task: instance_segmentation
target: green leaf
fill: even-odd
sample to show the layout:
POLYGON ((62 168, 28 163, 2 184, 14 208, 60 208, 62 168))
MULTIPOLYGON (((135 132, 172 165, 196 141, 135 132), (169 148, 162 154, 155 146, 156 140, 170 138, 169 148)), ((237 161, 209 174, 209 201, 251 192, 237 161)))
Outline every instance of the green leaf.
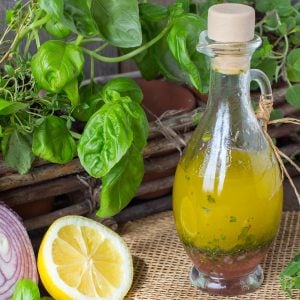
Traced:
POLYGON ((140 152, 133 147, 131 147, 128 151, 122 158, 102 179, 102 187, 100 199, 100 208, 96 214, 100 217, 108 217, 112 216, 116 214, 124 208, 130 201, 134 196, 143 178, 144 170, 143 158, 140 152))
POLYGON ((191 57, 196 50, 196 45, 197 45, 200 32, 205 29, 206 25, 204 20, 199 17, 195 15, 190 14, 186 14, 186 15, 179 17, 174 20, 174 24, 171 29, 168 35, 167 41, 171 52, 179 64, 181 68, 187 72, 191 83, 195 87, 199 90, 203 90, 202 89, 201 77, 197 65, 192 61, 191 57))
POLYGON ((12 22, 15 14, 13 9, 6 9, 5 14, 5 21, 7 25, 10 25, 12 22))
POLYGON ((283 110, 279 109, 273 109, 270 116, 270 120, 274 120, 279 119, 284 117, 284 114, 283 110))
POLYGON ((71 30, 62 23, 60 21, 54 20, 52 20, 52 19, 48 21, 45 26, 46 31, 51 35, 57 38, 61 38, 62 39, 67 37, 71 34, 71 30))
POLYGON ((69 0, 64 0, 64 5, 62 23, 74 32, 84 36, 94 36, 99 34, 95 23, 92 17, 87 1, 69 0))
POLYGON ((16 129, 13 129, 11 132, 5 133, 2 142, 2 150, 5 162, 12 168, 22 175, 28 173, 31 168, 34 159, 34 155, 32 152, 32 137, 30 134, 22 133, 16 129))
POLYGON ((77 106, 78 105, 80 100, 79 96, 78 87, 78 81, 76 77, 75 79, 74 79, 66 84, 63 89, 73 106, 77 106))
POLYGON ((167 19, 169 14, 167 8, 158 4, 152 3, 140 3, 139 5, 139 9, 140 17, 144 20, 150 22, 158 22, 167 19))
POLYGON ((101 91, 102 87, 94 82, 92 82, 89 84, 84 86, 79 89, 80 100, 80 104, 75 108, 73 112, 73 116, 78 120, 82 121, 83 122, 87 122, 92 115, 104 104, 104 102, 102 98, 101 91))
POLYGON ((125 154, 131 145, 133 138, 133 133, 131 127, 131 117, 124 108, 122 101, 106 103, 90 118, 85 128, 78 145, 78 154, 82 165, 91 176, 98 178, 107 174, 120 160, 125 154))
POLYGON ((262 70, 268 77, 271 83, 272 82, 273 82, 275 77, 277 64, 276 60, 268 58, 262 60, 255 68, 262 70))
POLYGON ((149 127, 148 121, 144 110, 143 109, 139 104, 135 102, 130 102, 132 103, 125 103, 124 106, 128 108, 127 109, 128 113, 132 116, 132 122, 133 140, 133 144, 140 152, 144 148, 147 143, 147 139, 148 135, 149 127))
POLYGON ((23 110, 27 108, 29 106, 26 104, 21 102, 13 101, 9 101, 2 99, 0 99, 0 116, 13 114, 21 110, 23 110))
POLYGON ((33 281, 29 279, 20 279, 19 281, 18 279, 13 295, 12 300, 40 300, 40 294, 39 289, 36 283, 33 281))
POLYGON ((297 108, 300 108, 300 84, 296 85, 294 85, 290 87, 287 89, 285 97, 288 103, 292 105, 297 108))
POLYGON ((293 82, 299 82, 300 80, 300 49, 295 49, 291 51, 290 52, 287 57, 287 71, 288 79, 293 82))
POLYGON ((6 64, 4 66, 4 70, 6 74, 7 74, 11 77, 13 77, 15 74, 15 69, 12 65, 6 64))
POLYGON ((189 11, 190 4, 190 0, 176 0, 176 3, 180 3, 181 4, 184 11, 188 13, 189 11))
POLYGON ((270 11, 274 9, 277 9, 279 12, 286 7, 292 6, 291 5, 291 1, 289 0, 257 0, 255 5, 255 9, 260 12, 266 12, 270 11))
POLYGON ((76 154, 76 144, 73 138, 66 125, 66 121, 56 116, 47 116, 44 120, 35 130, 33 136, 33 141, 32 150, 35 155, 41 157, 41 158, 54 163, 63 164, 67 163, 73 159, 76 154))
POLYGON ((109 42, 114 46, 126 48, 140 46, 142 42, 142 37, 141 26, 139 18, 138 0, 125 0, 127 1, 113 0, 108 1, 106 0, 93 0, 92 2, 91 9, 92 15, 95 21, 102 36, 109 42))
MULTIPOLYGON (((154 49, 154 45, 153 47, 148 48, 133 58, 141 73, 143 78, 150 80, 155 79, 159 74, 159 67, 155 60, 153 49, 154 49)), ((163 29, 158 24, 158 22, 154 22, 152 23, 147 21, 141 17, 142 31, 142 46, 148 42, 156 36, 163 29)), ((128 51, 124 51, 125 53, 131 51, 135 48, 127 48, 128 51)))
POLYGON ((46 0, 40 0, 39 2, 39 6, 49 15, 55 19, 58 20, 60 20, 63 14, 63 9, 64 1, 62 0, 50 0, 52 1, 46 0))
POLYGON ((270 43, 267 37, 263 37, 262 40, 262 44, 260 48, 255 51, 252 57, 251 64, 252 67, 257 68, 257 66, 261 64, 266 58, 268 58, 272 51, 273 46, 270 43))
POLYGON ((33 57, 31 63, 33 76, 40 87, 48 91, 59 93, 69 84, 74 84, 74 80, 79 76, 83 69, 84 59, 81 48, 73 44, 69 44, 62 41, 57 41, 51 40, 44 43, 33 57))
POLYGON ((138 102, 136 103, 141 103, 141 102, 143 98, 143 94, 141 89, 137 83, 133 79, 124 77, 119 77, 121 78, 116 78, 112 79, 109 81, 103 86, 102 93, 104 99, 108 91, 115 91, 119 93, 121 97, 129 96, 132 100, 138 102))

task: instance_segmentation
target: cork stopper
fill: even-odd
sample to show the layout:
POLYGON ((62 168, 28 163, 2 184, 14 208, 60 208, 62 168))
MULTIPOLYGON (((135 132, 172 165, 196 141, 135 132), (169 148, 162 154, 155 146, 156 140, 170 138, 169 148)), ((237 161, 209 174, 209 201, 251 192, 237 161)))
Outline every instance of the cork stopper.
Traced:
POLYGON ((225 3, 211 6, 208 12, 208 37, 213 40, 219 42, 227 43, 234 42, 248 42, 254 38, 255 24, 255 11, 252 7, 241 4, 225 3))

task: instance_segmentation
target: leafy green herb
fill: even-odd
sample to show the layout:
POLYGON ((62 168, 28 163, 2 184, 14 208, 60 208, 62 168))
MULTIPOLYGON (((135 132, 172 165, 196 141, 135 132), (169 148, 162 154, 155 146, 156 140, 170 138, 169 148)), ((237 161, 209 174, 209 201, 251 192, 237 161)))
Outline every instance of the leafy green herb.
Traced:
POLYGON ((100 217, 109 217, 114 215, 125 207, 133 197, 137 188, 140 184, 142 180, 144 172, 144 167, 142 154, 138 151, 137 151, 133 145, 128 151, 121 159, 102 179, 102 188, 100 200, 100 209, 97 214, 100 217))
POLYGON ((66 123, 66 121, 56 116, 47 116, 39 126, 35 130, 33 135, 32 150, 35 155, 40 157, 51 162, 61 164, 67 163, 73 159, 76 153, 76 143, 68 129, 66 123))
POLYGON ((77 79, 83 68, 84 59, 83 57, 82 50, 77 46, 72 44, 68 44, 62 41, 46 41, 38 50, 31 62, 33 75, 37 83, 44 89, 51 92, 58 93, 65 89, 71 101, 74 106, 79 103, 79 97, 77 83, 77 79))
POLYGON ((80 103, 74 110, 72 115, 78 120, 85 122, 87 122, 94 113, 99 110, 104 103, 101 93, 102 87, 96 83, 92 81, 92 82, 84 86, 79 89, 80 103))
POLYGON ((113 45, 120 47, 126 48, 131 47, 140 46, 142 42, 142 36, 141 25, 139 19, 139 15, 138 4, 136 0, 128 0, 124 1, 112 0, 109 1, 105 0, 92 0, 91 11, 94 19, 98 26, 98 28, 102 35, 107 40, 113 45))
POLYGON ((210 203, 216 203, 216 202, 215 198, 210 195, 207 196, 207 201, 210 203))
POLYGON ((298 108, 300 108, 300 96, 299 98, 300 92, 300 84, 298 84, 289 87, 286 92, 286 98, 288 102, 289 103, 294 106, 298 108))
POLYGON ((141 103, 143 96, 141 89, 139 86, 133 79, 129 78, 117 78, 109 81, 103 86, 102 93, 104 99, 107 95, 105 94, 110 91, 114 91, 119 93, 121 97, 125 97, 126 96, 130 97, 130 99, 136 101, 137 103, 141 103))
POLYGON ((234 216, 230 216, 229 221, 231 223, 233 223, 237 221, 237 218, 234 216))
POLYGON ((239 235, 238 236, 238 240, 245 240, 247 237, 250 229, 250 225, 247 225, 243 227, 239 235))
POLYGON ((128 115, 121 100, 114 102, 104 104, 89 120, 80 139, 78 147, 78 154, 82 165, 91 176, 98 178, 107 174, 121 159, 124 156, 131 145, 133 140, 133 133, 131 127, 131 119, 128 115))
POLYGON ((11 167, 16 170, 21 174, 26 174, 31 168, 32 163, 35 157, 31 150, 32 148, 32 135, 25 132, 21 132, 15 128, 5 133, 2 143, 2 154, 3 152, 5 162, 11 167))
POLYGON ((40 292, 38 287, 36 283, 33 281, 29 279, 20 279, 22 280, 18 280, 13 295, 12 300, 40 300, 40 292))
POLYGON ((280 274, 280 281, 281 287, 288 295, 288 296, 292 297, 293 289, 300 289, 300 253, 297 253, 292 260, 285 268, 280 274))
POLYGON ((202 207, 202 209, 206 212, 204 213, 208 213, 212 210, 211 209, 206 207, 202 207))

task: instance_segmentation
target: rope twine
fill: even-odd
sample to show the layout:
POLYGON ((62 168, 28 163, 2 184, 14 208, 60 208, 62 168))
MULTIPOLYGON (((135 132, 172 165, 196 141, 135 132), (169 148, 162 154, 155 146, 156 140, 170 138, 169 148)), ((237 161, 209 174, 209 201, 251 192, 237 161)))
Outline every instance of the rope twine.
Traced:
POLYGON ((300 125, 300 120, 293 118, 283 118, 270 121, 270 115, 272 111, 273 107, 273 95, 269 95, 265 97, 261 96, 259 101, 259 105, 256 112, 256 118, 261 122, 264 133, 274 152, 281 169, 282 177, 282 181, 285 174, 289 181, 289 182, 293 189, 297 198, 299 204, 300 206, 300 196, 298 191, 295 185, 284 164, 283 159, 287 160, 300 174, 300 167, 290 158, 277 147, 274 143, 267 130, 268 124, 287 123, 298 125, 300 125))

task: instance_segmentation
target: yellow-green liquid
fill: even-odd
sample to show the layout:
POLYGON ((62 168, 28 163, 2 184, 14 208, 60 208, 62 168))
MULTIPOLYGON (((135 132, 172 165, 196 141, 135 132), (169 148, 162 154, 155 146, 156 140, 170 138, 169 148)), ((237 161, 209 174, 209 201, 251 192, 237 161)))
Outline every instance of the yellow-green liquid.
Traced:
POLYGON ((282 205, 282 184, 280 170, 274 158, 271 159, 271 154, 264 152, 246 152, 232 149, 229 153, 230 160, 228 164, 222 190, 218 191, 219 178, 214 179, 215 183, 212 189, 206 192, 203 186, 203 176, 204 156, 202 152, 192 161, 181 161, 177 168, 173 191, 173 206, 176 225, 179 234, 186 246, 203 251, 216 253, 231 254, 249 250, 254 250, 269 245, 276 233, 280 224, 282 205))

